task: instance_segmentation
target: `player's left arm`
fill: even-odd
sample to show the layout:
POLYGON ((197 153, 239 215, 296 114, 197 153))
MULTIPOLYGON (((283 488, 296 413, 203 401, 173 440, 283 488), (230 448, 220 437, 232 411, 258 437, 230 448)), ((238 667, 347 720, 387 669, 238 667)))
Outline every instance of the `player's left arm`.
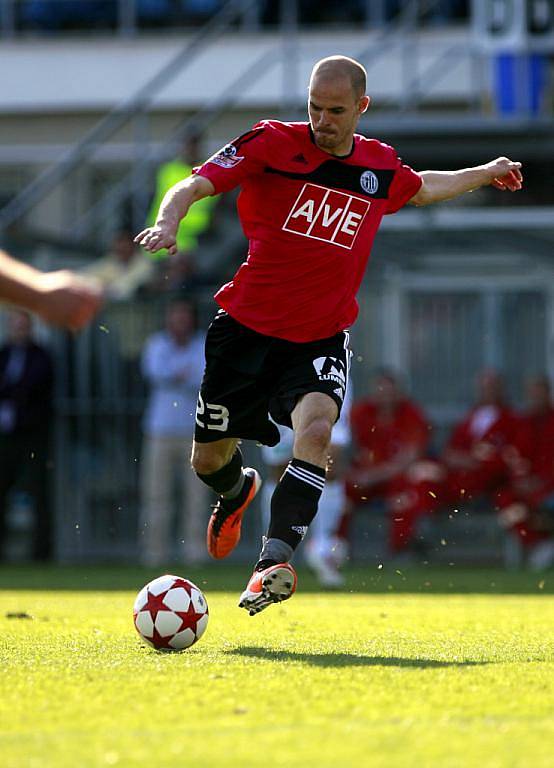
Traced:
POLYGON ((451 199, 484 186, 491 185, 500 190, 514 192, 520 190, 523 184, 523 178, 521 170, 521 163, 512 161, 505 157, 500 157, 490 162, 480 166, 452 171, 440 171, 428 170, 419 173, 423 183, 417 193, 410 199, 409 204, 420 206, 451 199))

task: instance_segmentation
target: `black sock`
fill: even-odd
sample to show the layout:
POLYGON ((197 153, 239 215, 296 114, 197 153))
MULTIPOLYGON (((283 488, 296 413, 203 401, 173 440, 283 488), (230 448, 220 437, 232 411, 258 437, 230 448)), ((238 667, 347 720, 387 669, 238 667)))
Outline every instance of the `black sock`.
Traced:
POLYGON ((208 474, 204 474, 196 473, 198 478, 220 495, 224 495, 230 498, 238 496, 242 488, 244 479, 243 466, 243 458, 240 449, 237 447, 230 461, 216 472, 208 474), (226 495, 230 493, 230 497, 226 495))
POLYGON ((319 499, 323 490, 325 479, 325 470, 319 466, 295 458, 290 461, 272 496, 271 505, 271 517, 267 539, 279 539, 289 545, 294 550, 303 538, 310 523, 316 515, 319 499))

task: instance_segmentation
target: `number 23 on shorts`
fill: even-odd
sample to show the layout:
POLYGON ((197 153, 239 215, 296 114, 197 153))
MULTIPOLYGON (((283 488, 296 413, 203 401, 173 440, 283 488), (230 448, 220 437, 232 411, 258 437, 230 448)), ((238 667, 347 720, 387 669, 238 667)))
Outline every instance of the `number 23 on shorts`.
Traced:
POLYGON ((200 427, 205 429, 226 432, 228 428, 229 420, 229 411, 225 406, 209 403, 205 403, 201 395, 199 393, 196 414, 196 422, 200 427))

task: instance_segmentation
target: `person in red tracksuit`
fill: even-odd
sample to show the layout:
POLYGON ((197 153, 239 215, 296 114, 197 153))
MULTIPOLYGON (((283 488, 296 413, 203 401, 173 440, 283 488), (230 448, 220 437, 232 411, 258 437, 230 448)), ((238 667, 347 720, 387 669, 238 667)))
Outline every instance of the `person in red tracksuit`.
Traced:
POLYGON ((348 498, 355 505, 363 504, 376 499, 384 499, 390 518, 389 548, 393 556, 413 546, 417 520, 434 510, 436 494, 430 494, 439 476, 439 468, 431 462, 424 460, 430 442, 430 426, 420 408, 403 394, 393 373, 383 371, 376 377, 373 396, 357 402, 352 409, 351 418, 354 453, 346 481, 348 498))
POLYGON ((518 418, 512 462, 513 476, 511 481, 499 494, 499 517, 501 524, 520 538, 528 553, 530 567, 539 570, 550 566, 554 561, 554 538, 551 530, 546 530, 537 512, 544 504, 554 505, 554 408, 551 397, 550 382, 546 376, 534 376, 527 383, 528 410, 518 418))
POLYGON ((477 380, 478 402, 455 428, 443 454, 442 461, 446 474, 443 486, 437 493, 442 504, 460 504, 485 496, 491 496, 496 507, 498 500, 498 492, 510 477, 513 452, 517 422, 515 414, 505 401, 502 378, 495 370, 485 370, 479 374, 477 380))

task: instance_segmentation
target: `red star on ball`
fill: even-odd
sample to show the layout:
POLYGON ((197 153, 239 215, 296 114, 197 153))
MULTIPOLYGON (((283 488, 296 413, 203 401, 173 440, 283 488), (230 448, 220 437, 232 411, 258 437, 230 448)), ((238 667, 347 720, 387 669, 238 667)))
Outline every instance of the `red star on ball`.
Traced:
POLYGON ((197 630, 197 623, 206 613, 197 613, 191 600, 188 610, 185 612, 175 611, 175 613, 182 621, 181 625, 176 632, 180 632, 188 628, 192 630, 196 636, 197 630))
POLYGON ((163 603, 163 600, 169 590, 166 590, 158 595, 154 595, 148 591, 148 597, 147 602, 140 611, 149 611, 153 622, 155 622, 158 611, 169 611, 168 606, 163 603))

